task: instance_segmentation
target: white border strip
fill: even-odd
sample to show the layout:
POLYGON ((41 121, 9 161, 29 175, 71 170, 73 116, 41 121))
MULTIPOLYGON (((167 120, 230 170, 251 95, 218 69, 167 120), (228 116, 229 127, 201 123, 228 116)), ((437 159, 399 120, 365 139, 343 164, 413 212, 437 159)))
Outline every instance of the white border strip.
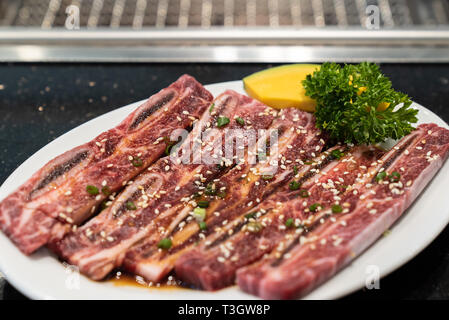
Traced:
POLYGON ((220 63, 277 63, 322 62, 330 61, 337 62, 359 62, 363 61, 384 62, 415 63, 422 63, 449 62, 449 47, 413 47, 409 46, 401 47, 349 46, 133 46, 129 47, 123 46, 107 46, 103 47, 87 46, 52 46, 30 45, 0 45, 0 62, 187 62, 220 63))

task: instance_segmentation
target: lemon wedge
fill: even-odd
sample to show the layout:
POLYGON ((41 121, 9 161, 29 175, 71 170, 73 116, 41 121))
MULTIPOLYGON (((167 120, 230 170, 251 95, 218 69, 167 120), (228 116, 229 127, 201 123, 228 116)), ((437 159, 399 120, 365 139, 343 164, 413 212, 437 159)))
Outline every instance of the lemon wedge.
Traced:
POLYGON ((290 64, 271 68, 249 75, 243 79, 244 87, 248 95, 262 102, 271 107, 279 109, 293 107, 311 112, 315 111, 316 101, 305 95, 305 90, 302 84, 302 80, 308 75, 319 69, 321 65, 307 64, 290 64))

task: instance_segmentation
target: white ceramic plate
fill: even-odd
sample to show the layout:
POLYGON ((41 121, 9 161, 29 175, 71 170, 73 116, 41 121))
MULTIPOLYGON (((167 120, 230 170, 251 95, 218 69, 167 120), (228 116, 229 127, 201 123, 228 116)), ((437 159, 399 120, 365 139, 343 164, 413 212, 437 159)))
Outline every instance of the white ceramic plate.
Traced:
MULTIPOLYGON (((338 274, 305 297, 311 299, 332 299, 341 297, 365 286, 367 276, 373 272, 369 266, 376 266, 382 277, 393 271, 410 260, 428 245, 443 229, 449 221, 449 209, 447 205, 447 190, 449 179, 449 160, 411 207, 393 227, 389 236, 380 239, 364 253, 338 274)), ((10 283, 28 297, 36 299, 204 299, 253 299, 254 297, 244 293, 236 287, 232 287, 212 293, 185 289, 157 289, 134 286, 117 286, 110 282, 94 282, 85 277, 70 272, 45 248, 29 257, 23 255, 0 231, 0 269, 10 283)), ((0 199, 4 198, 24 182, 37 170, 50 160, 65 151, 90 140, 100 133, 116 125, 141 103, 141 101, 115 110, 90 121, 72 130, 53 141, 38 151, 13 172, 0 188, 0 199)), ((419 109, 419 123, 433 122, 441 126, 449 128, 445 122, 426 108, 415 103, 413 107, 419 109)), ((227 89, 233 89, 244 94, 241 80, 205 86, 215 96, 227 89)))

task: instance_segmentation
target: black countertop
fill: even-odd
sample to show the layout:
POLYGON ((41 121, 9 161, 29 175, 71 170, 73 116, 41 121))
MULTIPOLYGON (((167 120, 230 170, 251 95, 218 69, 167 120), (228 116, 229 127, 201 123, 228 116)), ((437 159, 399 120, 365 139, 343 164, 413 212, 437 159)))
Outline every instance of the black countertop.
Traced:
MULTIPOLYGON (((247 74, 272 66, 267 64, 0 64, 0 185, 26 159, 52 140, 84 122, 121 106, 146 98, 155 92, 168 85, 183 73, 191 74, 204 84, 241 79, 247 74)), ((449 227, 446 228, 433 243, 410 262, 380 281, 380 290, 361 290, 347 297, 347 299, 387 298, 400 299, 449 299, 449 227)), ((427 107, 449 123, 449 64, 429 64, 425 65, 405 64, 382 64, 382 69, 392 80, 395 88, 408 94, 417 102, 427 107)), ((4 280, 0 279, 0 299, 20 299, 24 297, 4 280)))

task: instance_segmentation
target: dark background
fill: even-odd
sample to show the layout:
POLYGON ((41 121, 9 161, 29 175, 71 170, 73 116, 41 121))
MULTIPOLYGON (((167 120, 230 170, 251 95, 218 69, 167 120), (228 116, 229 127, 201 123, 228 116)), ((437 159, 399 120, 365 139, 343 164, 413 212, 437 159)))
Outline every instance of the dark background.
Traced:
MULTIPOLYGON (((89 120, 114 109, 145 98, 171 83, 183 73, 189 73, 204 84, 241 79, 248 74, 272 66, 268 64, 0 64, 0 185, 23 162, 30 156, 52 140, 73 128, 89 120)), ((433 243, 410 262, 382 280, 380 284, 381 290, 360 290, 345 299, 385 298, 390 299, 449 299, 449 227, 446 228, 433 243)), ((381 64, 382 71, 390 77, 396 89, 408 93, 416 101, 434 112, 449 123, 449 64, 381 64)), ((0 299, 20 299, 25 298, 9 284, 0 278, 0 299)))

